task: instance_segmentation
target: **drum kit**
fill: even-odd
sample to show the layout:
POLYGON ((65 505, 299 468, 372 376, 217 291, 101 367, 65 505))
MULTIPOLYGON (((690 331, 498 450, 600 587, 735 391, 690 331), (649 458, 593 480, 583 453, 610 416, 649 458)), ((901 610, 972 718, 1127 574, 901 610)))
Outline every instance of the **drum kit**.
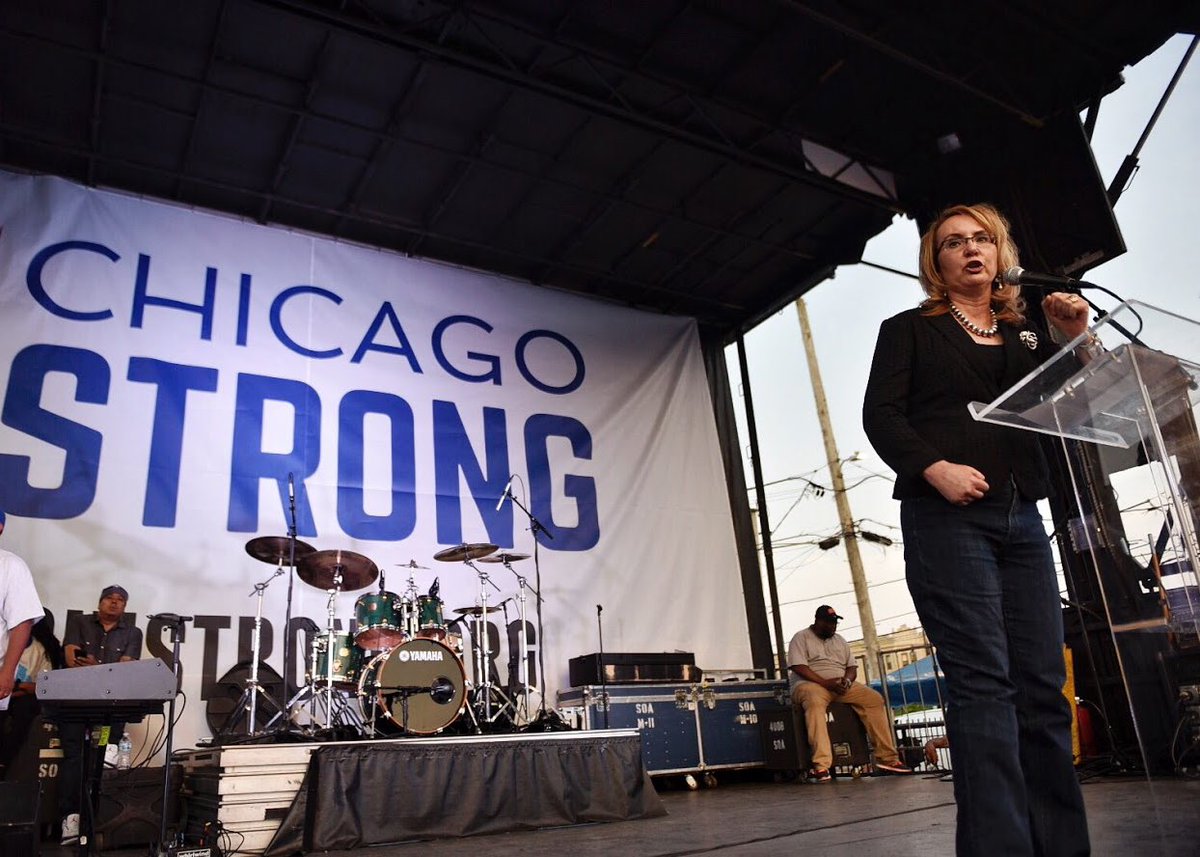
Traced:
POLYGON ((438 734, 465 716, 462 725, 476 732, 508 730, 528 723, 531 719, 526 618, 527 591, 537 592, 512 564, 531 558, 529 554, 502 551, 493 543, 461 544, 435 553, 435 561, 461 564, 472 571, 478 579, 477 604, 456 609, 457 617, 446 621, 438 576, 426 593, 419 593, 413 573, 430 570, 413 560, 397 565, 408 572, 406 587, 399 593, 388 591, 385 576, 370 558, 350 550, 317 550, 298 539, 263 536, 248 541, 245 549, 252 558, 277 566, 274 575, 254 587, 258 600, 253 636, 251 669, 242 698, 222 731, 230 733, 242 714, 247 714, 247 735, 256 736, 256 708, 261 701, 276 710, 263 732, 280 721, 315 730, 358 732, 361 736, 438 734), (305 683, 285 707, 276 703, 258 681, 263 595, 271 580, 294 567, 301 582, 328 593, 325 626, 310 637, 306 660, 305 683), (520 652, 517 688, 505 689, 492 680, 487 617, 502 608, 489 602, 489 589, 500 590, 478 563, 504 565, 516 578, 520 652), (376 585, 356 599, 350 631, 339 630, 336 620, 336 596, 376 585), (468 680, 463 657, 470 658, 474 681, 468 680), (464 632, 470 635, 470 653, 464 647, 464 632))

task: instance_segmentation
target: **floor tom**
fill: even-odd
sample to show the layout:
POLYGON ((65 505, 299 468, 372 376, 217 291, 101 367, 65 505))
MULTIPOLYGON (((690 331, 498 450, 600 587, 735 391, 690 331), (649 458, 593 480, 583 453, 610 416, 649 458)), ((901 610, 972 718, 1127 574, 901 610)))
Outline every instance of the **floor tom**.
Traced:
POLYGON ((333 686, 340 688, 355 689, 359 680, 364 658, 364 651, 354 643, 349 634, 335 632, 332 636, 332 647, 329 634, 319 634, 313 637, 310 646, 310 668, 307 681, 317 686, 324 685, 331 677, 333 686))

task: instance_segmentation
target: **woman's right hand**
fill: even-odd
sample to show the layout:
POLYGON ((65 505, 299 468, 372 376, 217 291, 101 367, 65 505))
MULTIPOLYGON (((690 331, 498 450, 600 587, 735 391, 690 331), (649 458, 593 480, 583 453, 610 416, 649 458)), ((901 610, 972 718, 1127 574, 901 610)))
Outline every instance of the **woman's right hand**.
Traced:
POLYGON ((941 459, 925 469, 922 476, 949 502, 956 505, 964 506, 983 497, 990 488, 982 473, 968 465, 957 464, 941 459))

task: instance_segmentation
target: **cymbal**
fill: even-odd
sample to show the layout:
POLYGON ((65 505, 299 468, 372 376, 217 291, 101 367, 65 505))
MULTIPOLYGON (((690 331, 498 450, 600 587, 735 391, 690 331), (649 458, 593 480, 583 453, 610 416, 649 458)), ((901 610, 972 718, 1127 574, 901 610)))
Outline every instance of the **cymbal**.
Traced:
POLYGON ((411 559, 407 562, 394 564, 398 567, 422 570, 427 570, 430 568, 416 563, 415 559, 411 559))
POLYGON ((489 543, 465 543, 454 547, 445 549, 434 554, 434 559, 439 561, 452 562, 472 560, 492 554, 499 549, 497 545, 489 543))
POLYGON ((484 614, 484 612, 489 613, 499 612, 502 608, 494 606, 490 606, 485 609, 479 606, 472 606, 474 607, 457 608, 455 612, 465 615, 470 615, 479 616, 484 614))
POLYGON ((379 573, 376 564, 366 556, 347 550, 322 550, 310 554, 298 563, 298 574, 303 581, 317 588, 326 590, 335 588, 335 579, 340 565, 342 579, 339 589, 343 591, 351 591, 363 588, 377 579, 379 573))
POLYGON ((505 552, 501 551, 480 559, 481 562, 488 563, 509 563, 524 560, 530 558, 530 554, 518 552, 505 552))
MULTIPOLYGON (((261 536, 253 539, 246 543, 245 550, 252 557, 263 562, 280 565, 291 561, 291 541, 289 537, 261 536)), ((310 545, 302 541, 297 540, 295 544, 295 557, 297 561, 313 553, 315 549, 310 545)))

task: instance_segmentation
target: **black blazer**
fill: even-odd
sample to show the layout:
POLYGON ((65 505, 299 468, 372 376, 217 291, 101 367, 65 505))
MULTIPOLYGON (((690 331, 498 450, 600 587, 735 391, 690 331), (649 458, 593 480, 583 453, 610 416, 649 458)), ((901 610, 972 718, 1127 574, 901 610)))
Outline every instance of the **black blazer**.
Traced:
POLYGON ((916 307, 884 321, 880 328, 863 407, 864 428, 875 450, 897 474, 893 496, 898 499, 941 495, 921 476, 926 467, 939 460, 971 465, 982 472, 993 491, 1011 476, 1026 499, 1039 499, 1049 495, 1048 469, 1038 434, 974 420, 966 408, 971 401, 990 402, 1059 350, 1047 332, 1027 322, 1022 328, 1002 322, 1003 346, 979 346, 951 315, 922 316, 916 307), (1000 347, 1004 351, 1004 374, 999 380, 982 350, 1000 347))

